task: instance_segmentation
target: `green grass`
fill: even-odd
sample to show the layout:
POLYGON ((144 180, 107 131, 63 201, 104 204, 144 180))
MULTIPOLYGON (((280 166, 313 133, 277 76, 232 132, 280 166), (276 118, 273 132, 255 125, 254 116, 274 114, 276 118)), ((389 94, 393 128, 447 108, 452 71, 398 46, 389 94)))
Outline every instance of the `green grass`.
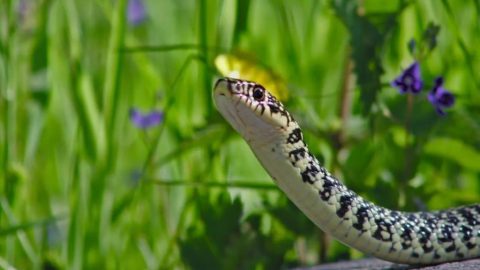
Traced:
POLYGON ((0 5, 0 268, 33 269, 154 269, 189 268, 264 269, 316 264, 327 261, 357 258, 362 255, 326 237, 276 189, 245 143, 216 112, 211 96, 212 86, 218 75, 213 61, 218 54, 239 52, 252 56, 260 66, 267 66, 287 82, 290 98, 286 105, 303 127, 310 147, 325 165, 362 196, 382 205, 404 210, 437 209, 478 202, 480 198, 480 102, 479 85, 480 5, 478 1, 379 1, 243 1, 239 0, 171 1, 146 1, 148 18, 137 26, 129 24, 124 14, 129 0, 107 1, 94 0, 28 1, 23 17, 18 12, 20 1, 4 0, 0 5), (457 95, 456 105, 443 117, 438 116, 425 97, 427 92, 413 98, 410 113, 406 96, 389 86, 389 82, 413 61, 406 44, 414 37, 419 45, 430 22, 440 27, 436 47, 421 60, 422 74, 426 84, 431 86, 436 75, 445 76, 445 87, 457 95), (137 128, 128 120, 131 107, 162 110, 166 117, 161 125, 144 131, 137 128))

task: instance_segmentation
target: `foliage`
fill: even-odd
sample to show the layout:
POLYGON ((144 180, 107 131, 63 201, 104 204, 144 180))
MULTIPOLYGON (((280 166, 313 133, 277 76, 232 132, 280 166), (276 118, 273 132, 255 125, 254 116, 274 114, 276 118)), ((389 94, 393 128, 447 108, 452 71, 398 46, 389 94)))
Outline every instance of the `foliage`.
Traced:
POLYGON ((384 206, 408 211, 438 209, 480 201, 480 88, 478 48, 480 42, 479 1, 340 0, 298 1, 254 1, 232 0, 177 1, 131 0, 102 1, 2 0, 0 8, 0 268, 37 269, 165 269, 178 268, 273 269, 308 265, 363 256, 324 235, 278 191, 246 145, 216 111, 211 96, 213 81, 224 72, 214 61, 220 56, 227 57, 230 67, 240 66, 251 77, 259 74, 284 96, 287 107, 303 127, 309 146, 326 167, 362 196, 384 206), (424 91, 401 93, 390 84, 417 60, 424 91))

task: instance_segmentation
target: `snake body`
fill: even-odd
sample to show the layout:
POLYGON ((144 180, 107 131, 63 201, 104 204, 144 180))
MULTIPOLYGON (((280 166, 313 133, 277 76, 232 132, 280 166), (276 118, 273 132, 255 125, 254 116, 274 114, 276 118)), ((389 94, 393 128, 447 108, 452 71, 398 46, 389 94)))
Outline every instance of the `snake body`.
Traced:
POLYGON ((364 199, 345 186, 327 171, 310 152, 297 122, 278 100, 259 84, 253 82, 228 78, 218 79, 214 89, 214 99, 220 113, 246 141, 259 161, 280 188, 309 219, 325 232, 333 236, 342 242, 364 253, 393 262, 409 264, 431 264, 480 257, 480 205, 471 205, 447 210, 428 212, 405 212, 390 210, 376 205, 364 199))

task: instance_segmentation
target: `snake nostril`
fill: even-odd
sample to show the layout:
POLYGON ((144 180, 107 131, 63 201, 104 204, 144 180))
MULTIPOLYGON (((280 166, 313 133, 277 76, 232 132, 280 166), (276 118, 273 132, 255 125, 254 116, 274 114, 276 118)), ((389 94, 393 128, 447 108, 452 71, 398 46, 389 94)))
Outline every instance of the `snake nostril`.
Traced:
POLYGON ((225 82, 226 82, 225 78, 221 78, 217 80, 214 86, 214 88, 218 88, 219 84, 225 82))

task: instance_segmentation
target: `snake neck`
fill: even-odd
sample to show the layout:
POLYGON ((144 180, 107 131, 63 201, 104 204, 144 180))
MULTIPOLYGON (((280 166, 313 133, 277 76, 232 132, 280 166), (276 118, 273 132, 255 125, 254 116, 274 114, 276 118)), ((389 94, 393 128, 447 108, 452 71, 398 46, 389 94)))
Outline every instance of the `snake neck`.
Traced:
POLYGON ((414 264, 429 264, 480 256, 480 205, 469 206, 445 211, 409 213, 391 210, 377 206, 365 200, 349 189, 328 172, 310 152, 303 138, 303 134, 297 123, 293 122, 288 129, 267 144, 249 144, 253 151, 259 160, 277 184, 298 207, 320 228, 344 243, 368 254, 394 262, 414 264))

